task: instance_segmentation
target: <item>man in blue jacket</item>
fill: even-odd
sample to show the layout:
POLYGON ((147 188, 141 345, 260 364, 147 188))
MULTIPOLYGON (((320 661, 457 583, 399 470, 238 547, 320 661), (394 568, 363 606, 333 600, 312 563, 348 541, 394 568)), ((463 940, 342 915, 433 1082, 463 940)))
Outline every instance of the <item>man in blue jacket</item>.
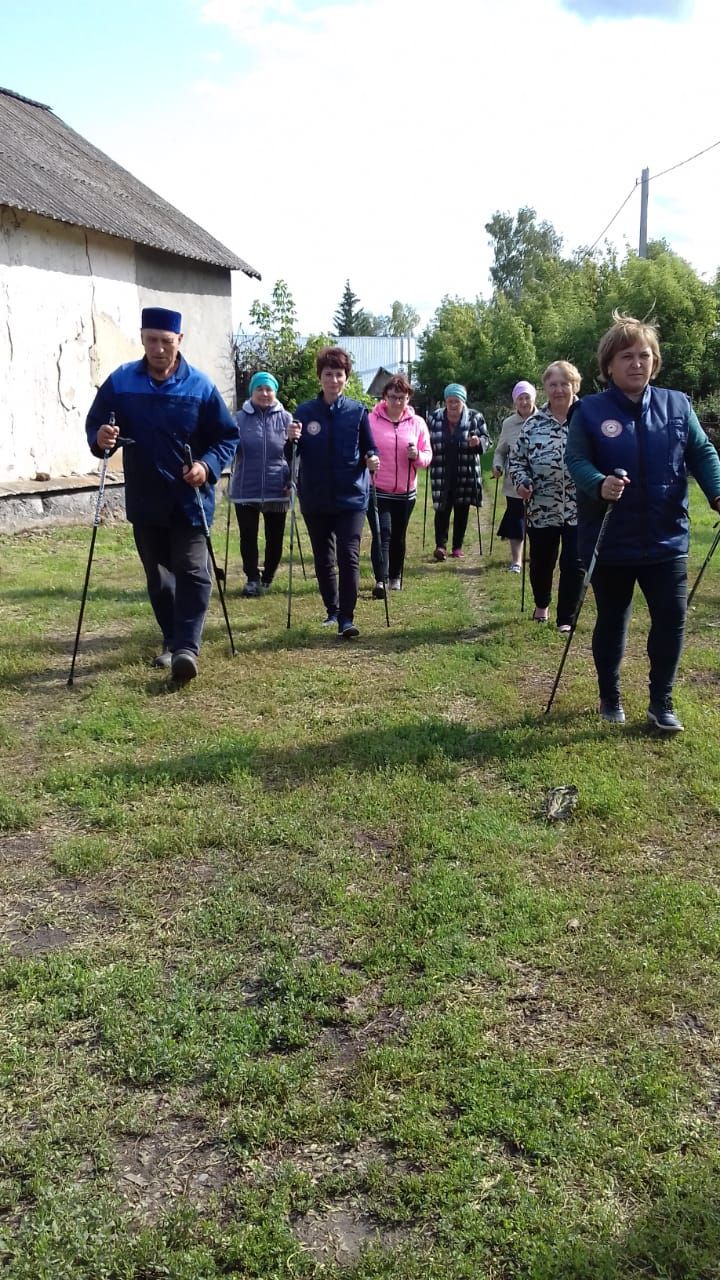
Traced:
POLYGON ((239 430, 210 378, 188 364, 179 351, 183 336, 181 313, 164 308, 151 307, 143 309, 140 335, 145 357, 117 368, 99 389, 86 420, 87 441, 95 457, 116 450, 118 435, 134 441, 124 452, 125 508, 146 577, 149 598, 163 638, 163 648, 153 665, 170 669, 176 683, 184 683, 197 676, 201 637, 211 591, 207 546, 196 495, 199 491, 208 524, 213 521, 215 484, 235 454, 239 430), (190 468, 185 461, 185 448, 189 444, 194 462, 190 468))
POLYGON ((288 431, 288 456, 296 443, 300 459, 299 486, 300 504, 312 544, 316 576, 327 614, 324 625, 337 625, 338 635, 344 639, 356 638, 360 632, 354 622, 354 611, 358 593, 360 544, 369 498, 369 474, 377 470, 379 462, 365 406, 345 396, 344 391, 352 366, 350 355, 340 347, 328 347, 319 352, 315 363, 322 390, 317 398, 299 405, 288 431))

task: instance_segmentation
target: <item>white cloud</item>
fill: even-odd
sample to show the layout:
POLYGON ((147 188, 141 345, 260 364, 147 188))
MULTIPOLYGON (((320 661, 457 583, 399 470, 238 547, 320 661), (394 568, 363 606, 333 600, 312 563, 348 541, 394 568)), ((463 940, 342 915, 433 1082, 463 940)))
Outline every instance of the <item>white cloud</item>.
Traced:
MULTIPOLYGON (((394 297, 413 303, 427 316, 446 292, 470 297, 488 291, 489 251, 484 225, 497 208, 513 211, 527 203, 553 222, 569 248, 593 241, 647 165, 656 172, 714 141, 717 124, 715 53, 718 31, 714 0, 698 0, 692 22, 670 24, 648 19, 587 25, 554 0, 506 0, 501 4, 452 0, 426 7, 411 0, 366 0, 352 4, 207 0, 197 8, 205 23, 216 25, 227 56, 213 79, 198 79, 178 112, 185 166, 172 151, 158 157, 136 136, 131 164, 126 146, 122 161, 263 272, 263 285, 238 282, 239 310, 244 314, 254 294, 266 297, 275 278, 286 278, 298 303, 303 330, 327 328, 347 276, 367 309, 385 311, 394 297)), ((651 186, 649 235, 666 237, 700 269, 710 273, 720 260, 715 231, 720 148, 651 186)), ((639 190, 610 232, 619 244, 637 242, 639 190)))

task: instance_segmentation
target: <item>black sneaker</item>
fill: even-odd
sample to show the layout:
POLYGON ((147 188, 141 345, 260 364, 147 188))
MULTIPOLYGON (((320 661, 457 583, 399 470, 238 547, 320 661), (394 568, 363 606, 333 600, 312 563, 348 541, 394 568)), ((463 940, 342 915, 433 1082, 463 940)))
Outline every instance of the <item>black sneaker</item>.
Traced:
POLYGON ((656 702, 650 702, 647 713, 647 720, 650 725, 661 732, 674 734, 684 730, 684 726, 674 712, 671 698, 656 702))
POLYGON ((338 634, 340 638, 347 640, 353 639, 358 637, 360 633, 358 628, 351 620, 343 620, 338 622, 338 634))
POLYGON ((626 719, 625 713, 620 701, 619 696, 612 698, 601 698, 599 703, 598 710, 601 718, 610 723, 619 724, 624 724, 626 719))
POLYGON ((255 580, 248 580, 240 593, 243 598, 254 598, 260 596, 263 592, 261 580, 257 579, 255 580))
POLYGON ((162 652, 154 658, 151 665, 155 668, 168 669, 171 667, 172 653, 169 647, 164 647, 162 652))
POLYGON ((372 598, 377 599, 385 599, 385 587, 383 582, 377 581, 372 590, 372 598))
POLYGON ((179 684, 184 684, 196 677, 198 673, 198 665, 197 656, 191 651, 187 649, 180 649, 173 652, 171 664, 171 674, 174 681, 179 684))

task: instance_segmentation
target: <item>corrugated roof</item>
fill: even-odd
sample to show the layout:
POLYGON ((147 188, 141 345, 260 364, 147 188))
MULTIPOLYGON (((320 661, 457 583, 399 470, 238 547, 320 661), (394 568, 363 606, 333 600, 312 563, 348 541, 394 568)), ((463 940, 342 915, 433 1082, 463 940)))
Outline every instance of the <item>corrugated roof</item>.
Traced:
POLYGON ((181 257, 243 272, 259 279, 260 273, 60 120, 47 106, 0 87, 0 204, 172 253, 181 257))

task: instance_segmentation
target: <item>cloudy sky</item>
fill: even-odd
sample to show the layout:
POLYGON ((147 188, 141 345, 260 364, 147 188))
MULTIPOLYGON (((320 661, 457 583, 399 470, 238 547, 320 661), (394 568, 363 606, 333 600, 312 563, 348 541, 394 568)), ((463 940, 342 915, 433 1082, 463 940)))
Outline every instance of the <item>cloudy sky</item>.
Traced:
MULTIPOLYGON (((720 140, 720 76, 717 69, 720 22, 719 0, 359 0, 127 0, 118 4, 93 0, 2 0, 0 84, 51 105, 56 114, 253 264, 264 277, 260 287, 240 275, 234 283, 236 320, 242 320, 254 296, 266 297, 274 280, 285 278, 296 298, 302 331, 327 330, 347 276, 368 310, 386 312, 395 297, 412 304, 428 319, 444 294, 487 295, 490 254, 484 225, 497 209, 513 212, 526 203, 555 224, 568 248, 593 243, 648 166, 656 174, 720 140)), ((650 184, 649 236, 663 236, 709 278, 720 263, 717 210, 720 187, 720 147, 650 184)), ((620 247, 638 244, 639 186, 608 234, 620 247)))

